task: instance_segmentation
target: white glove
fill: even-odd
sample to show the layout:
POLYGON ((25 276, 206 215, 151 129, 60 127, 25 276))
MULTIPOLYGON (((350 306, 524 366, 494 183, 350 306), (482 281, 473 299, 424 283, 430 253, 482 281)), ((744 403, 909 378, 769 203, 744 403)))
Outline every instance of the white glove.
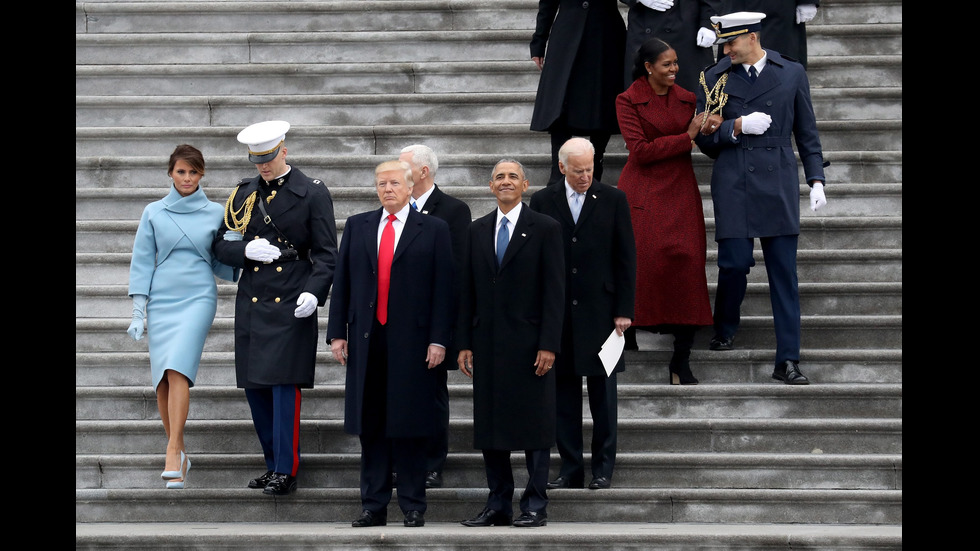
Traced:
POLYGON ((772 119, 770 115, 762 112, 754 112, 747 115, 742 115, 741 132, 745 134, 756 135, 761 135, 768 129, 771 124, 772 119))
POLYGON ((665 11, 673 6, 675 0, 639 0, 639 2, 648 7, 654 10, 659 11, 665 11))
POLYGON ((133 295, 133 307, 132 320, 127 332, 131 338, 137 341, 141 340, 144 332, 145 308, 147 300, 147 296, 141 294, 133 295))
POLYGON ((810 196, 810 205, 812 211, 816 211, 827 203, 822 183, 818 182, 814 182, 811 188, 809 198, 810 196))
POLYGON ((294 316, 297 318, 304 318, 309 316, 314 312, 318 305, 318 300, 316 296, 308 292, 304 292, 299 295, 296 303, 297 307, 294 312, 294 316))
POLYGON ((712 29, 704 27, 701 27, 698 32, 697 37, 697 46, 704 48, 711 47, 714 43, 717 37, 715 31, 712 29))
POLYGON ((797 6, 796 11, 796 24, 804 23, 808 22, 814 18, 817 10, 817 6, 813 4, 802 4, 797 6))
POLYGON ((245 256, 250 259, 261 262, 269 262, 278 258, 281 256, 281 250, 277 247, 269 243, 267 239, 262 238, 251 241, 246 245, 245 252, 245 256))

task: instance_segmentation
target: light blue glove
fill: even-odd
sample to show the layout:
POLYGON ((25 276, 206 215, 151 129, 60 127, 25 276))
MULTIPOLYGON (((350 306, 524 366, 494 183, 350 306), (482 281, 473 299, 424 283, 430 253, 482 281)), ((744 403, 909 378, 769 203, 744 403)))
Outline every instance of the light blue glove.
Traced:
POLYGON ((141 340, 144 332, 145 310, 147 299, 146 295, 137 294, 132 296, 133 300, 133 306, 132 321, 127 331, 130 337, 137 341, 141 340))

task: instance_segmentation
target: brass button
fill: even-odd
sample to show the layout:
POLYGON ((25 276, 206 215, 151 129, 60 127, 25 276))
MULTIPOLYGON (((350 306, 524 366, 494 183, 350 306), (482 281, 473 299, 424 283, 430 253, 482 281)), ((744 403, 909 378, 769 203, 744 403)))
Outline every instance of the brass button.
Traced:
POLYGON ((256 235, 253 238, 253 240, 256 240, 261 238, 260 236, 256 235))
POLYGON ((256 303, 258 301, 257 297, 253 297, 252 300, 253 303, 256 303))
POLYGON ((277 303, 279 303, 281 298, 277 297, 273 300, 277 303))
POLYGON ((259 271, 259 267, 257 266, 256 265, 253 269, 254 273, 255 272, 259 271))
POLYGON ((282 272, 282 268, 281 266, 277 266, 276 269, 277 272, 282 272))

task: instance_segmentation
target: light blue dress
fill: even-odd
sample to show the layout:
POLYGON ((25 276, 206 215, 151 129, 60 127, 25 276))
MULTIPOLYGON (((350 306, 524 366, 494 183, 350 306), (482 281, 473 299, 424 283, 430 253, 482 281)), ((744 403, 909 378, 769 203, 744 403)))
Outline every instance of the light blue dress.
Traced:
POLYGON ((129 295, 147 295, 146 317, 153 390, 162 380, 165 370, 170 369, 185 375, 193 387, 206 338, 216 313, 217 287, 214 276, 230 281, 237 281, 240 270, 221 263, 212 256, 211 244, 222 223, 224 210, 221 204, 209 201, 201 187, 193 194, 183 198, 174 187, 164 199, 148 204, 142 214, 135 238, 130 270, 129 295))

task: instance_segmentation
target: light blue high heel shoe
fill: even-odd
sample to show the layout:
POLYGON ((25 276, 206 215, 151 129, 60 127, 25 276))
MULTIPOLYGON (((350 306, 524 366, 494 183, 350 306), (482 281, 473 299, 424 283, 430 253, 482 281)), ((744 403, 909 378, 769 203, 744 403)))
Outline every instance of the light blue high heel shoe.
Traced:
POLYGON ((191 464, 189 457, 185 456, 182 451, 182 458, 187 462, 183 463, 184 469, 180 476, 181 480, 171 480, 167 481, 166 486, 167 489, 184 489, 191 464))
POLYGON ((170 471, 166 471, 166 470, 161 473, 161 478, 165 480, 177 479, 182 477, 182 473, 186 456, 185 455, 184 451, 180 451, 180 470, 170 471))

